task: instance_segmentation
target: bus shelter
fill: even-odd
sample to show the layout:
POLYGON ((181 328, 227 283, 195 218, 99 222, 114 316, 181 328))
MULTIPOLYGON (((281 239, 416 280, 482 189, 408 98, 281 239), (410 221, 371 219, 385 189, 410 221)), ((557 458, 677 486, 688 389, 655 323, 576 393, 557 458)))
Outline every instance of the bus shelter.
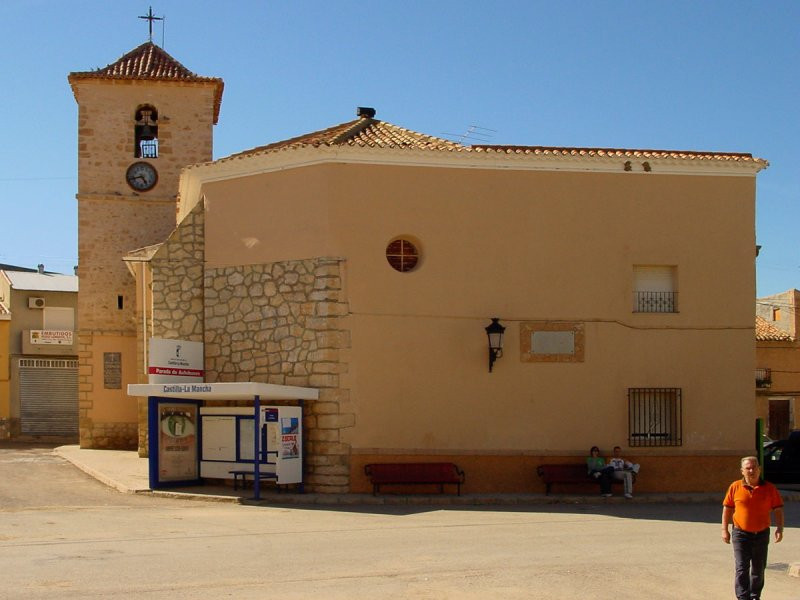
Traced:
POLYGON ((129 384, 128 395, 148 398, 149 482, 151 489, 200 484, 204 477, 245 481, 252 474, 255 500, 260 499, 262 480, 274 480, 277 485, 297 484, 303 490, 303 435, 302 412, 304 401, 318 400, 318 389, 253 382, 231 382, 227 383, 183 383, 129 384), (272 405, 272 401, 290 401, 291 404, 272 405), (241 406, 242 401, 251 401, 253 406, 241 406))

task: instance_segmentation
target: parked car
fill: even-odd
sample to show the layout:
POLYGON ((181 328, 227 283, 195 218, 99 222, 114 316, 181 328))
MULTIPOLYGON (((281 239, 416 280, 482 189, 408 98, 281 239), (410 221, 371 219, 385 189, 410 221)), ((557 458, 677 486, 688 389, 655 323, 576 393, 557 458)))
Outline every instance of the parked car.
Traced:
POLYGON ((800 430, 791 432, 787 439, 774 441, 764 446, 764 460, 763 473, 764 479, 773 483, 800 483, 800 430))

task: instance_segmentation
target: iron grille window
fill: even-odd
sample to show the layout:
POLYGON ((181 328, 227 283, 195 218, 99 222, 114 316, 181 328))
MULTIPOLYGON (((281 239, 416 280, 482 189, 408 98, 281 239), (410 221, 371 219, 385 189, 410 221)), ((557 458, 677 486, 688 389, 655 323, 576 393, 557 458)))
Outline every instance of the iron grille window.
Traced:
POLYGON ((636 291, 634 294, 634 300, 635 312, 658 313, 672 313, 677 312, 677 292, 636 291))
POLYGON ((771 369, 767 368, 757 368, 755 373, 756 383, 756 388, 769 388, 771 385, 771 369))
POLYGON ((682 445, 681 420, 681 388, 628 388, 629 419, 629 446, 678 446, 682 445))

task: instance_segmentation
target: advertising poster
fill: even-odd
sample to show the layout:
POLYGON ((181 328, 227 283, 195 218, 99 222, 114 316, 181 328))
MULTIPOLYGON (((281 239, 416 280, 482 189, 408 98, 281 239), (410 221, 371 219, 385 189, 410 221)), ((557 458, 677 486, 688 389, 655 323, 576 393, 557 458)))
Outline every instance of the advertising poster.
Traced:
POLYGON ((281 458, 285 459, 300 458, 299 437, 299 419, 296 417, 281 418, 281 458))
POLYGON ((159 481, 180 481, 197 479, 199 475, 198 468, 198 443, 197 435, 198 409, 196 405, 178 404, 158 404, 159 452, 159 481))

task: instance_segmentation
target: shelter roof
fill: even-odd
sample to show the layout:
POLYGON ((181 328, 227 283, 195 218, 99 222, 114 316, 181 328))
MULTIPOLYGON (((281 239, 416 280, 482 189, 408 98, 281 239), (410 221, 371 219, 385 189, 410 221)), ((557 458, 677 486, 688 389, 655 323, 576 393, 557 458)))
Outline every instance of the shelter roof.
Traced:
POLYGON ((771 324, 763 318, 759 316, 756 316, 756 322, 755 326, 756 340, 761 341, 792 341, 793 339, 791 335, 771 324))
POLYGON ((105 67, 90 71, 70 73, 68 79, 75 94, 75 85, 77 81, 90 79, 109 80, 138 80, 161 81, 177 81, 191 83, 212 83, 215 87, 214 124, 218 119, 224 85, 223 80, 219 78, 199 76, 189 70, 164 50, 152 42, 146 42, 105 67))
POLYGON ((207 400, 252 400, 257 396, 262 400, 317 400, 319 396, 319 389, 312 388, 252 382, 193 383, 189 382, 179 382, 166 384, 129 384, 127 390, 130 396, 155 396, 173 398, 207 400))

